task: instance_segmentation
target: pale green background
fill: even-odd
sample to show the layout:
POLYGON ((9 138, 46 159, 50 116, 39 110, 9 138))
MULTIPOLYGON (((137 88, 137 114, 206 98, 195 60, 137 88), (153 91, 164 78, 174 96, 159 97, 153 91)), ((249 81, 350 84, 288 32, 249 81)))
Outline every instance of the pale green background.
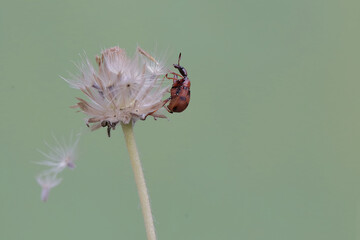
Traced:
POLYGON ((170 63, 176 63, 178 52, 183 52, 182 64, 187 68, 192 84, 192 96, 189 108, 184 113, 169 115, 170 121, 165 120, 138 122, 135 129, 151 197, 159 240, 166 240, 309 239, 360 239, 360 160, 359 156, 360 118, 359 78, 360 48, 360 1, 330 1, 322 0, 290 1, 286 0, 196 1, 24 1, 2 0, 0 6, 0 102, 1 106, 0 145, 0 240, 51 240, 145 239, 144 227, 133 177, 121 130, 117 129, 110 140, 104 130, 84 134, 79 145, 79 158, 76 170, 64 172, 62 184, 53 190, 47 203, 40 202, 40 189, 33 178, 43 169, 31 162, 43 160, 37 149, 45 150, 44 141, 51 141, 51 132, 60 137, 69 135, 72 130, 86 129, 83 121, 84 115, 70 108, 82 94, 68 86, 59 76, 69 77, 68 72, 78 73, 72 62, 80 62, 79 55, 85 51, 91 60, 104 48, 119 45, 132 54, 138 44, 149 51, 166 52, 170 63))

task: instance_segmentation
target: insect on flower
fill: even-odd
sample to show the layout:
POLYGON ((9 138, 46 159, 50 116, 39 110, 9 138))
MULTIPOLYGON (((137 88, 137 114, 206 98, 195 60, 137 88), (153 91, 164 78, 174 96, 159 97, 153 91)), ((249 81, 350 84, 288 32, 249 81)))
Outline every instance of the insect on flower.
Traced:
POLYGON ((180 65, 181 56, 180 52, 178 60, 178 64, 174 64, 173 66, 180 72, 180 74, 174 73, 176 72, 171 72, 172 75, 173 73, 173 77, 168 77, 168 74, 166 74, 166 78, 168 79, 172 79, 173 80, 173 84, 171 90, 171 96, 167 99, 164 101, 164 105, 169 101, 170 101, 169 105, 166 106, 166 110, 167 109, 169 113, 177 112, 181 112, 185 110, 187 107, 189 103, 190 99, 190 85, 191 85, 186 69, 180 65), (180 77, 180 79, 177 78, 180 77))

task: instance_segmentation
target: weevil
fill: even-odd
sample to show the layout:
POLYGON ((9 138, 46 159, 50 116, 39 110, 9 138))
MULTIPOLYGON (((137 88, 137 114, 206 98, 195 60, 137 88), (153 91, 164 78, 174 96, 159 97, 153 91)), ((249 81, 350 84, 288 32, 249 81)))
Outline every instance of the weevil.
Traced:
POLYGON ((191 85, 186 69, 182 66, 180 64, 181 57, 181 53, 180 52, 178 60, 178 64, 173 64, 174 68, 178 69, 178 70, 180 74, 174 73, 176 72, 171 72, 172 75, 173 73, 173 77, 169 77, 167 73, 165 77, 168 79, 172 79, 173 80, 173 84, 170 92, 171 96, 168 99, 164 100, 164 105, 167 110, 170 113, 177 112, 181 112, 185 110, 188 106, 190 101, 190 85, 191 85), (169 100, 170 102, 166 107, 165 105, 169 100))

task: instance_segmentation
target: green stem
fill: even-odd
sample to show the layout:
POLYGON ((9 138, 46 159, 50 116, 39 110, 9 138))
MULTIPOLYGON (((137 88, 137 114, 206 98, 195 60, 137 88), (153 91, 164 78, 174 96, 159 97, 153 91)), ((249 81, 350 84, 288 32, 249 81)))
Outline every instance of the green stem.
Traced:
POLYGON ((131 162, 137 187, 145 225, 147 237, 148 240, 156 240, 156 236, 151 209, 148 193, 144 176, 137 148, 133 131, 133 127, 132 122, 128 124, 122 124, 123 131, 131 162))

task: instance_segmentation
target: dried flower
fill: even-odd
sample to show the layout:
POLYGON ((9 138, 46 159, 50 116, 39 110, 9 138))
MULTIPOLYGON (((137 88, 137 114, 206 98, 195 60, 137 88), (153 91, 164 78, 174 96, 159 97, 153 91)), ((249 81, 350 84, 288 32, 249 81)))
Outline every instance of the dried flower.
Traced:
POLYGON ((42 188, 41 195, 41 200, 44 202, 46 202, 48 198, 50 190, 59 184, 62 180, 63 179, 56 178, 56 174, 40 174, 36 179, 38 183, 41 187, 42 188))
POLYGON ((115 126, 120 122, 127 124, 131 121, 134 123, 137 119, 145 120, 148 115, 158 118, 167 118, 157 111, 164 106, 163 96, 168 92, 169 88, 163 86, 164 75, 168 72, 163 64, 160 63, 142 49, 138 47, 133 59, 128 58, 124 50, 118 47, 114 47, 109 49, 104 50, 101 55, 96 57, 96 61, 98 65, 98 70, 95 70, 87 58, 79 67, 81 74, 73 81, 69 81, 65 79, 71 86, 82 91, 90 99, 87 101, 78 97, 79 102, 74 106, 89 116, 86 120, 87 125, 91 124, 91 129, 94 130, 103 127, 108 127, 108 133, 110 137, 110 129, 115 129, 115 126))

